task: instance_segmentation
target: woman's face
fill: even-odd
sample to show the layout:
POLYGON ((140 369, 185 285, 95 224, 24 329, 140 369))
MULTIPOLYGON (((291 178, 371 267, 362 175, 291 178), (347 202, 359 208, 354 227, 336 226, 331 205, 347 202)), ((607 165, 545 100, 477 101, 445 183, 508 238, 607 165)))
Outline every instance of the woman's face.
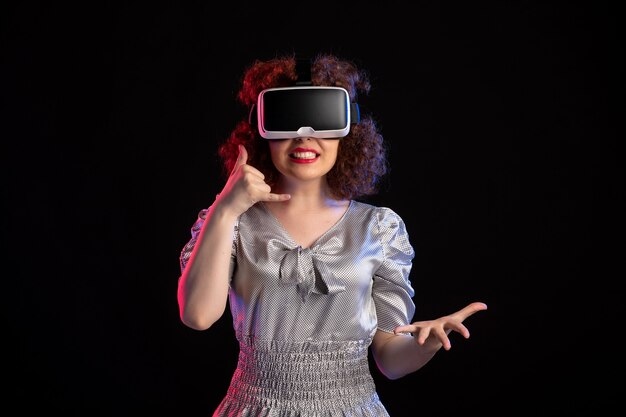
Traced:
POLYGON ((285 177, 302 181, 308 181, 322 178, 331 170, 337 159, 339 145, 340 139, 299 138, 290 139, 268 140, 272 161, 279 172, 285 177))

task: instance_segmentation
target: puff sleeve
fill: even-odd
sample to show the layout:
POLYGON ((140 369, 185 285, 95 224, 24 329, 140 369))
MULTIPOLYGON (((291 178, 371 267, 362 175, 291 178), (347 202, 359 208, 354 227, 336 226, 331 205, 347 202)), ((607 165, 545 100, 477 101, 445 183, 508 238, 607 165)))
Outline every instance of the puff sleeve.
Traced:
POLYGON ((415 293, 409 278, 413 259, 415 254, 404 223, 400 216, 389 208, 381 208, 377 213, 379 238, 383 249, 384 259, 381 265, 374 274, 372 291, 378 322, 377 328, 386 332, 392 332, 396 326, 409 324, 415 312, 415 305, 412 298, 415 293))
MULTIPOLYGON (((201 210, 198 214, 197 218, 191 228, 191 238, 184 246, 181 251, 179 258, 180 268, 181 274, 182 274, 190 258, 196 243, 210 207, 201 210)), ((230 275, 232 278, 236 263, 236 243, 238 236, 239 224, 239 220, 238 218, 233 231, 233 243, 230 264, 230 275)))
POLYGON ((199 213, 197 219, 194 223, 191 228, 191 238, 184 246, 181 251, 179 259, 180 265, 181 275, 184 270, 189 260, 198 238, 200 232, 205 220, 208 209, 202 209, 199 213))

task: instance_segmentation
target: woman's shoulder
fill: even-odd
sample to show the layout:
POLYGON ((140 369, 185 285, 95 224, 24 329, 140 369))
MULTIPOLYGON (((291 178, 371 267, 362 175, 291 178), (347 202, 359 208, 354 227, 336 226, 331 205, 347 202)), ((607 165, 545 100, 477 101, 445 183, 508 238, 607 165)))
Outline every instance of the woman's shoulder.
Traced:
POLYGON ((351 204, 353 212, 364 214, 371 216, 375 216, 379 221, 396 221, 401 222, 402 220, 401 216, 397 212, 391 208, 386 206, 380 206, 365 202, 354 200, 352 200, 351 204))
POLYGON ((412 255, 414 253, 410 241, 407 227, 403 219, 394 209, 384 206, 379 206, 368 203, 353 201, 353 209, 369 219, 368 223, 370 228, 370 232, 383 246, 387 257, 394 253, 400 253, 412 255))

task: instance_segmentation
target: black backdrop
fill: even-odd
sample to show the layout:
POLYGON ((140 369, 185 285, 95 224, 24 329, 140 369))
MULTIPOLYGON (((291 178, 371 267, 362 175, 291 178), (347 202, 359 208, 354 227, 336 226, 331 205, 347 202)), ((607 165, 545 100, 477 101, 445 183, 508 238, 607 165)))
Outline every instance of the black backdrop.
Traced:
POLYGON ((437 317, 478 299, 490 307, 467 320, 472 336, 468 341, 452 336, 453 350, 439 353, 423 370, 397 381, 387 381, 372 367, 381 396, 393 416, 474 412, 500 416, 515 412, 598 412, 617 404, 624 387, 618 325, 623 311, 621 281, 623 250, 618 219, 623 209, 623 172, 617 144, 617 102, 623 106, 623 44, 617 33, 617 11, 604 3, 504 2, 337 4, 319 2, 288 6, 190 1, 166 4, 99 2, 69 4, 26 2, 2 5, 2 230, 5 366, 3 395, 23 416, 39 410, 79 416, 208 416, 222 397, 236 363, 237 349, 228 314, 210 330, 197 333, 179 322, 176 300, 179 254, 199 210, 210 203, 223 184, 215 149, 245 111, 235 100, 240 74, 252 60, 284 53, 334 52, 369 69, 374 87, 361 106, 376 117, 390 148, 391 174, 373 203, 391 207, 404 217, 417 254, 411 278, 416 289, 417 319, 437 317))

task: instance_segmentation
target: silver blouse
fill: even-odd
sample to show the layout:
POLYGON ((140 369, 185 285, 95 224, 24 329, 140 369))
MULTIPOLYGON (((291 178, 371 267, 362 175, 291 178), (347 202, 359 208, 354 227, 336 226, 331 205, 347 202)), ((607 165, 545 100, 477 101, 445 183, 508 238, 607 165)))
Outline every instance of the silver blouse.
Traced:
MULTIPOLYGON (((339 221, 306 249, 298 245, 263 203, 257 203, 240 216, 234 230, 229 297, 235 335, 240 344, 239 362, 227 394, 213 416, 333 416, 337 415, 372 416, 387 416, 386 411, 378 399, 367 365, 367 350, 377 329, 391 333, 396 326, 410 323, 415 311, 414 292, 409 278, 414 252, 404 223, 399 215, 389 208, 375 206, 353 200, 339 221)), ((191 230, 191 238, 180 253, 181 271, 188 261, 208 210, 202 209, 191 230)))

